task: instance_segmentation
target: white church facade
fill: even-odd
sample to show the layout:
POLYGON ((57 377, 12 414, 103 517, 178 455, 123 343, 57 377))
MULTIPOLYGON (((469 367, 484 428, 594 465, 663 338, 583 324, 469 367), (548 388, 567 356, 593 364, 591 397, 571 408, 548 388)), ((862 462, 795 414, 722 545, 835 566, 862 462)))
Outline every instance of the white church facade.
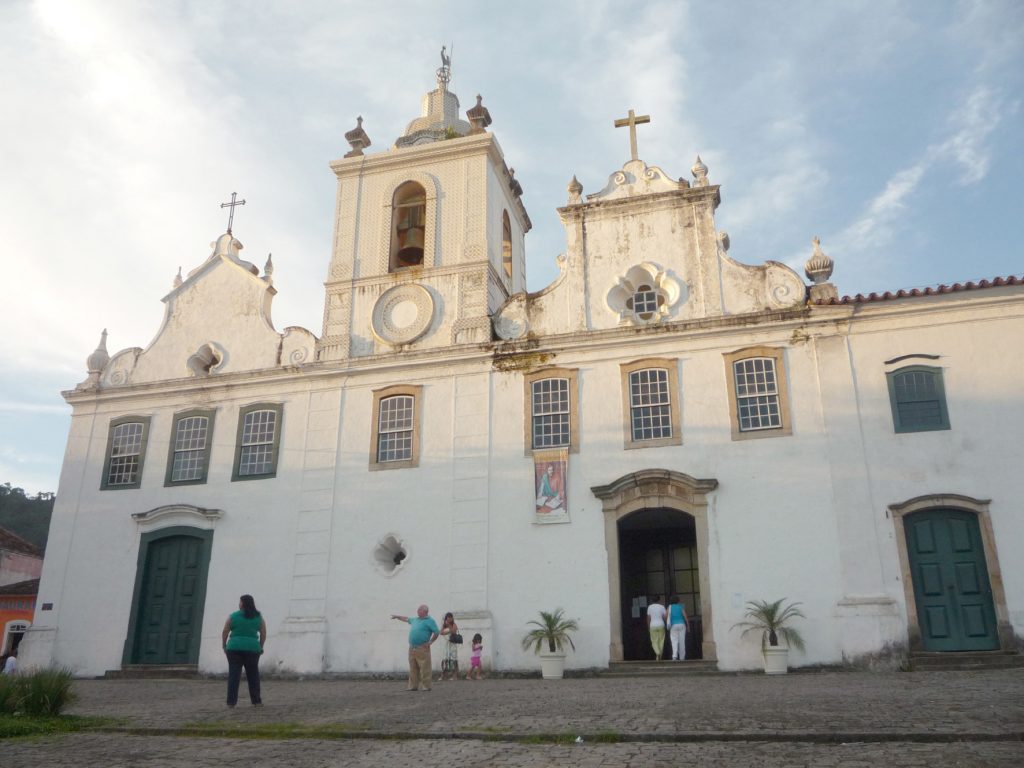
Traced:
POLYGON ((639 160, 631 111, 632 158, 592 195, 573 178, 561 216, 568 242, 555 282, 537 293, 526 292, 524 241, 532 225, 480 98, 461 120, 444 65, 421 113, 391 149, 373 154, 361 123, 346 136, 353 150, 330 165, 338 180, 335 224, 320 333, 272 325, 273 269, 247 263, 230 225, 204 262, 174 280, 162 325, 149 345, 108 355, 104 340, 88 360, 88 379, 63 395, 74 409, 33 623, 22 646, 24 664, 63 664, 86 676, 145 664, 192 665, 205 673, 225 670, 219 630, 241 593, 253 593, 270 629, 262 669, 287 673, 375 673, 404 669, 405 631, 387 617, 426 601, 435 617, 452 610, 464 635, 483 634, 486 665, 503 671, 536 667, 519 641, 536 612, 560 607, 580 624, 568 667, 600 668, 615 660, 651 658, 643 609, 655 596, 678 594, 693 618, 687 653, 729 671, 760 666, 760 644, 732 629, 750 599, 800 601, 807 649, 790 664, 900 663, 909 652, 1016 651, 1024 634, 1024 477, 1018 467, 1024 411, 1019 402, 1024 364, 1024 280, 1013 277, 926 290, 841 298, 830 280, 833 265, 816 240, 803 278, 777 261, 749 267, 729 256, 729 239, 714 224, 721 194, 698 157, 689 183, 639 160))

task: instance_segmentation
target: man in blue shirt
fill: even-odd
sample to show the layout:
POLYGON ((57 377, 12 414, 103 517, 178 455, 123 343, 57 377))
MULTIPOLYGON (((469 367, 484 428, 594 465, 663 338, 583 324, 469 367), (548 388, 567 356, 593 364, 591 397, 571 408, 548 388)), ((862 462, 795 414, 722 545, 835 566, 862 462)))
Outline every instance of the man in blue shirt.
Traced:
POLYGON ((392 619, 396 619, 410 624, 409 639, 409 675, 407 687, 408 691, 422 690, 427 691, 431 690, 432 670, 430 647, 437 639, 439 635, 439 629, 433 618, 429 616, 429 610, 427 605, 419 605, 416 617, 409 617, 395 614, 390 615, 392 619))

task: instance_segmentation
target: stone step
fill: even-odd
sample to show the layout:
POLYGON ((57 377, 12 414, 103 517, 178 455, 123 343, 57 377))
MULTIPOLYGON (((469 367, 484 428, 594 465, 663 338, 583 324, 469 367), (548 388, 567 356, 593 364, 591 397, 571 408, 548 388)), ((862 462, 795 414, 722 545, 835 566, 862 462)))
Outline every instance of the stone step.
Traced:
POLYGON ((119 670, 109 670, 105 672, 104 679, 153 679, 166 678, 177 679, 200 678, 197 665, 125 665, 119 670))
POLYGON ((909 655, 908 664, 910 671, 953 671, 1020 668, 1024 668, 1024 655, 1015 652, 989 651, 987 652, 945 652, 941 653, 925 652, 914 652, 909 655))
POLYGON ((675 661, 667 660, 662 662, 650 661, 634 661, 610 662, 608 670, 600 673, 601 677, 633 677, 656 676, 668 676, 702 674, 712 674, 717 673, 717 662, 712 660, 695 660, 675 661))

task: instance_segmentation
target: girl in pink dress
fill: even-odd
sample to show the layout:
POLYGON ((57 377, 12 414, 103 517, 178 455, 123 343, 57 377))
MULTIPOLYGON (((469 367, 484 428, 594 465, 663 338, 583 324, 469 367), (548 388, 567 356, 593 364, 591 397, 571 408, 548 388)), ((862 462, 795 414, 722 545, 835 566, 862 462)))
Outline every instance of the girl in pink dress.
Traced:
POLYGON ((482 634, 476 633, 472 639, 470 666, 466 679, 472 679, 476 680, 483 679, 482 670, 482 634))

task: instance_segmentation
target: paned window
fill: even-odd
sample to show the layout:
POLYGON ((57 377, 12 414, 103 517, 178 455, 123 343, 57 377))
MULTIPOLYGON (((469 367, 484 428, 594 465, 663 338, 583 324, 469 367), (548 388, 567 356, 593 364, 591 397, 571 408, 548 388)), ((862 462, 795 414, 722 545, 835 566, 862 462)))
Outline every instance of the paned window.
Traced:
POLYGON ((213 412, 192 412, 176 414, 173 425, 167 475, 165 485, 202 483, 206 481, 212 442, 213 420, 213 412))
POLYGON ((630 419, 633 441, 639 441, 668 438, 672 437, 672 425, 668 373, 667 369, 646 369, 629 373, 631 415, 630 419))
POLYGON ((779 428, 781 424, 781 417, 778 387, 774 360, 770 358, 752 358, 734 362, 734 377, 740 431, 747 431, 779 428))
POLYGON ((570 442, 569 380, 565 378, 548 378, 532 382, 532 400, 533 426, 532 448, 537 449, 568 446, 570 442))
POLYGON ((283 407, 275 404, 260 404, 241 409, 240 413, 233 480, 261 479, 276 476, 283 407))
POLYGON ((725 355, 725 360, 730 379, 729 397, 732 419, 732 436, 734 440, 791 434, 787 396, 785 372, 781 350, 767 347, 756 347, 725 355))
POLYGON ((650 358, 621 365, 625 448, 637 448, 681 444, 678 374, 678 361, 673 359, 650 358))
POLYGON ((108 446, 101 488, 106 490, 132 488, 139 488, 145 455, 149 423, 149 417, 126 417, 111 422, 108 438, 108 446))
POLYGON ((532 455, 533 451, 565 447, 575 454, 578 446, 578 413, 577 409, 578 383, 577 371, 573 369, 557 368, 547 368, 527 374, 524 378, 525 391, 524 426, 526 456, 532 455))
POLYGON ((941 368, 927 366, 910 366, 888 373, 887 378, 894 423, 896 433, 924 431, 946 430, 950 429, 941 368))
POLYGON ((412 459, 412 449, 414 414, 414 397, 401 395, 386 398, 380 401, 378 426, 379 432, 377 458, 378 462, 406 461, 412 459))
POLYGON ((395 386, 374 392, 374 428, 371 441, 370 470, 393 469, 418 466, 419 454, 419 411, 422 394, 422 386, 395 386))

